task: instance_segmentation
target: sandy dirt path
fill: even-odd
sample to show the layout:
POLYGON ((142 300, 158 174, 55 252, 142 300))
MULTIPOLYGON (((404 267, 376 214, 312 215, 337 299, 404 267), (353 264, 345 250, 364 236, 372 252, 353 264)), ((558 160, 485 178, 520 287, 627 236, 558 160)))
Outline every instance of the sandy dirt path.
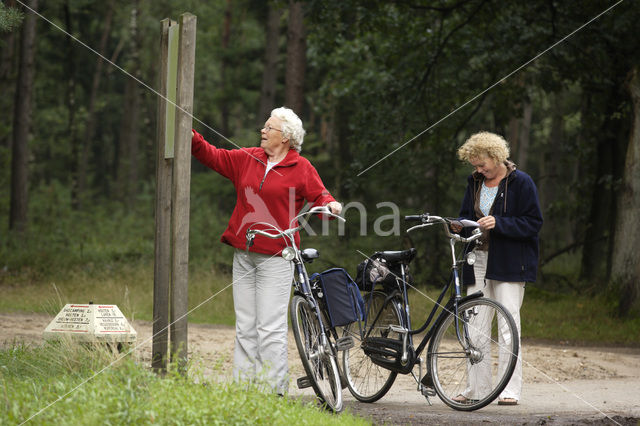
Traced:
MULTIPOLYGON (((416 390, 416 384, 410 376, 400 376, 387 395, 375 404, 360 404, 345 390, 346 409, 370 419, 375 423, 402 424, 607 424, 639 425, 640 416, 640 348, 606 348, 566 346, 523 341, 523 345, 523 374, 525 382, 521 404, 511 407, 499 406, 495 403, 473 413, 456 412, 443 404, 437 397, 431 398, 431 406, 416 390)), ((213 376, 220 380, 228 380, 231 375, 234 332, 233 327, 203 324, 189 324, 189 347, 190 359, 200 366, 206 376, 213 376)), ((42 343, 42 332, 52 319, 50 315, 18 313, 0 313, 0 347, 15 341, 37 344, 42 343)), ((292 396, 312 401, 314 395, 310 389, 298 390, 294 380, 304 374, 291 333, 289 348, 289 363, 293 382, 289 389, 292 396)), ((143 321, 134 321, 133 325, 139 335, 135 354, 142 362, 149 362, 151 351, 151 323, 143 321)))

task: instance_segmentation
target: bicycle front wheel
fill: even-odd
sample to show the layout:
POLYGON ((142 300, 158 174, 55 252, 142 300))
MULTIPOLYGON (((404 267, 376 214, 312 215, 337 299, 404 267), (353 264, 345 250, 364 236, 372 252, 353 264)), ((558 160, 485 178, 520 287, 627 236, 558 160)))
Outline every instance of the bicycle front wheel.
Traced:
POLYGON ((429 372, 436 392, 444 403, 457 410, 470 411, 484 407, 496 399, 509 382, 515 368, 519 351, 519 340, 516 325, 510 313, 499 303, 490 299, 478 298, 460 304, 457 313, 451 312, 437 328, 429 345, 427 357, 429 372))
POLYGON ((400 334, 389 331, 389 325, 401 325, 400 313, 393 300, 384 305, 387 296, 384 292, 374 291, 373 293, 365 296, 367 319, 368 324, 361 322, 356 322, 344 327, 344 336, 351 335, 355 342, 355 346, 343 352, 342 363, 348 387, 352 395, 360 401, 369 403, 377 401, 386 394, 394 382, 398 374, 373 363, 364 352, 362 348, 363 333, 371 337, 383 337, 401 340, 400 334), (373 325, 371 324, 381 310, 380 315, 373 325))
POLYGON ((296 343, 303 366, 314 390, 321 402, 329 409, 336 412, 342 411, 342 392, 338 367, 335 354, 328 340, 323 344, 320 324, 316 312, 305 298, 299 295, 295 295, 292 300, 290 311, 292 326, 296 343))

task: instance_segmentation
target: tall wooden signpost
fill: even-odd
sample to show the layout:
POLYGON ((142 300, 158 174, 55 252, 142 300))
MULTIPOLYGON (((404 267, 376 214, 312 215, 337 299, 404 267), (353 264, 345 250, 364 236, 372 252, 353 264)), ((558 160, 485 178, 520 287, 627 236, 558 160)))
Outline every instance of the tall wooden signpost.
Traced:
POLYGON ((196 16, 186 13, 180 16, 179 23, 166 19, 161 22, 160 94, 157 112, 157 136, 156 215, 153 322, 152 366, 155 370, 166 371, 167 360, 177 361, 179 368, 185 368, 187 360, 188 263, 191 156, 191 138, 196 35, 196 16))

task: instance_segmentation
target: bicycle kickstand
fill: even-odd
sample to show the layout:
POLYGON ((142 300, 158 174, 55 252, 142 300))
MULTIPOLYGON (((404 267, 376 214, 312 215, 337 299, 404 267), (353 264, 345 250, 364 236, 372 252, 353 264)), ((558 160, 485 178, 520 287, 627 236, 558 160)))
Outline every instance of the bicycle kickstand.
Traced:
POLYGON ((419 377, 421 378, 419 379, 414 376, 414 378, 418 385, 417 389, 425 398, 430 407, 432 404, 429 398, 430 396, 432 397, 436 395, 435 391, 432 387, 432 383, 430 383, 431 380, 428 373, 422 378, 422 363, 423 361, 421 357, 418 357, 419 377))

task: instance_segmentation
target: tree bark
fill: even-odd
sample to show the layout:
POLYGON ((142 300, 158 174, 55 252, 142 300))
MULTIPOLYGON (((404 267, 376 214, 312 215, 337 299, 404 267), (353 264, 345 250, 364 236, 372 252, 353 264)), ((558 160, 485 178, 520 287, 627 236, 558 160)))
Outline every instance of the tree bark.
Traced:
POLYGON ((275 105, 277 77, 277 70, 279 47, 279 25, 282 13, 270 2, 268 8, 268 14, 266 28, 266 40, 263 77, 262 84, 259 109, 257 117, 257 125, 262 126, 269 115, 271 110, 275 105))
POLYGON ((633 105, 633 121, 627 148, 622 189, 618 199, 618 204, 612 260, 612 281, 620 285, 621 292, 619 306, 619 315, 627 316, 636 303, 640 294, 640 263, 637 256, 640 252, 640 224, 639 220, 640 206, 640 68, 636 67, 631 71, 627 86, 633 105))
MULTIPOLYGON (((580 276, 580 281, 594 281, 598 279, 606 279, 609 254, 609 237, 609 227, 614 217, 612 213, 615 209, 615 200, 612 188, 615 173, 614 166, 618 142, 615 137, 616 133, 615 129, 619 126, 618 122, 611 119, 622 100, 617 96, 618 89, 612 89, 604 113, 606 117, 602 125, 595 134, 597 134, 595 142, 597 146, 591 164, 596 171, 593 185, 590 192, 591 197, 589 211, 584 230, 585 242, 582 253, 580 276), (604 242, 600 240, 603 235, 606 239, 604 242)), ((588 122, 582 124, 588 127, 588 122)), ((595 138, 589 134, 588 138, 595 138)))
POLYGON ((306 68, 306 38, 304 24, 304 17, 302 3, 297 1, 289 0, 289 16, 288 29, 287 54, 285 84, 285 105, 292 109, 301 117, 304 104, 304 84, 306 68))
POLYGON ((222 133, 226 135, 230 135, 230 100, 227 93, 231 92, 227 88, 229 84, 227 80, 227 70, 229 67, 229 55, 227 54, 229 46, 231 33, 232 13, 232 7, 231 0, 227 0, 225 14, 222 39, 223 57, 221 63, 221 80, 225 95, 221 104, 222 133))
MULTIPOLYGON (((79 141, 77 137, 75 118, 76 108, 76 86, 75 53, 73 47, 73 39, 68 35, 65 39, 65 54, 66 58, 65 63, 65 71, 67 78, 66 103, 67 111, 67 126, 66 133, 69 139, 71 146, 71 203, 72 209, 77 210, 79 206, 77 186, 78 186, 78 164, 77 159, 79 156, 79 141)), ((69 0, 64 2, 64 11, 66 31, 69 34, 73 34, 73 28, 69 0)))
MULTIPOLYGON (((128 78, 125 89, 123 122, 121 128, 119 147, 118 190, 126 205, 131 209, 134 205, 137 192, 138 170, 138 150, 139 128, 138 123, 140 96, 137 82, 133 78, 128 78)), ((138 1, 136 1, 131 12, 130 30, 131 34, 131 44, 130 49, 132 74, 137 77, 140 75, 139 42, 138 23, 138 1)))
MULTIPOLYGON (((0 117, 1 124, 9 128, 12 117, 12 110, 13 106, 12 101, 15 91, 14 87, 10 87, 10 82, 14 77, 16 61, 15 60, 14 49, 17 37, 14 32, 10 32, 2 36, 3 41, 0 41, 0 44, 4 43, 1 53, 0 60, 0 87, 6 88, 6 91, 3 91, 3 99, 0 99, 0 107, 8 113, 0 117)), ((11 146, 11 138, 9 133, 3 137, 0 137, 0 145, 5 146, 8 150, 11 146)))
POLYGON ((519 137, 519 141, 517 155, 518 162, 517 164, 519 169, 527 171, 528 162, 528 156, 530 145, 530 138, 533 106, 529 99, 526 99, 523 108, 523 114, 519 137))
MULTIPOLYGON (((96 106, 96 101, 103 72, 104 59, 98 55, 93 76, 91 90, 89 97, 87 116, 87 122, 78 161, 77 195, 75 196, 81 208, 83 196, 86 191, 87 183, 87 164, 89 160, 89 151, 94 138, 97 119, 96 106)), ((104 20, 104 24, 98 49, 99 54, 105 57, 107 44, 109 38, 114 10, 113 5, 113 0, 110 0, 107 5, 107 10, 104 20)))
MULTIPOLYGON (((28 138, 31 125, 33 84, 35 69, 34 59, 35 55, 36 21, 36 16, 29 12, 25 16, 21 33, 21 41, 19 65, 19 73, 16 90, 13 129, 12 154, 10 212, 9 229, 24 232, 27 226, 28 196, 28 138)), ((32 10, 37 10, 38 4, 37 0, 30 0, 27 4, 32 10)))
POLYGON ((543 213, 547 220, 541 231, 540 239, 547 243, 542 247, 552 250, 557 250, 563 239, 556 238, 557 235, 564 235, 565 229, 563 217, 559 217, 553 218, 550 213, 550 207, 552 203, 558 200, 558 182, 563 180, 562 154, 560 148, 563 142, 563 126, 564 128, 562 105, 562 94, 559 93, 550 95, 549 101, 553 106, 551 110, 551 127, 548 141, 545 150, 541 152, 540 171, 540 190, 539 195, 541 208, 543 213))

